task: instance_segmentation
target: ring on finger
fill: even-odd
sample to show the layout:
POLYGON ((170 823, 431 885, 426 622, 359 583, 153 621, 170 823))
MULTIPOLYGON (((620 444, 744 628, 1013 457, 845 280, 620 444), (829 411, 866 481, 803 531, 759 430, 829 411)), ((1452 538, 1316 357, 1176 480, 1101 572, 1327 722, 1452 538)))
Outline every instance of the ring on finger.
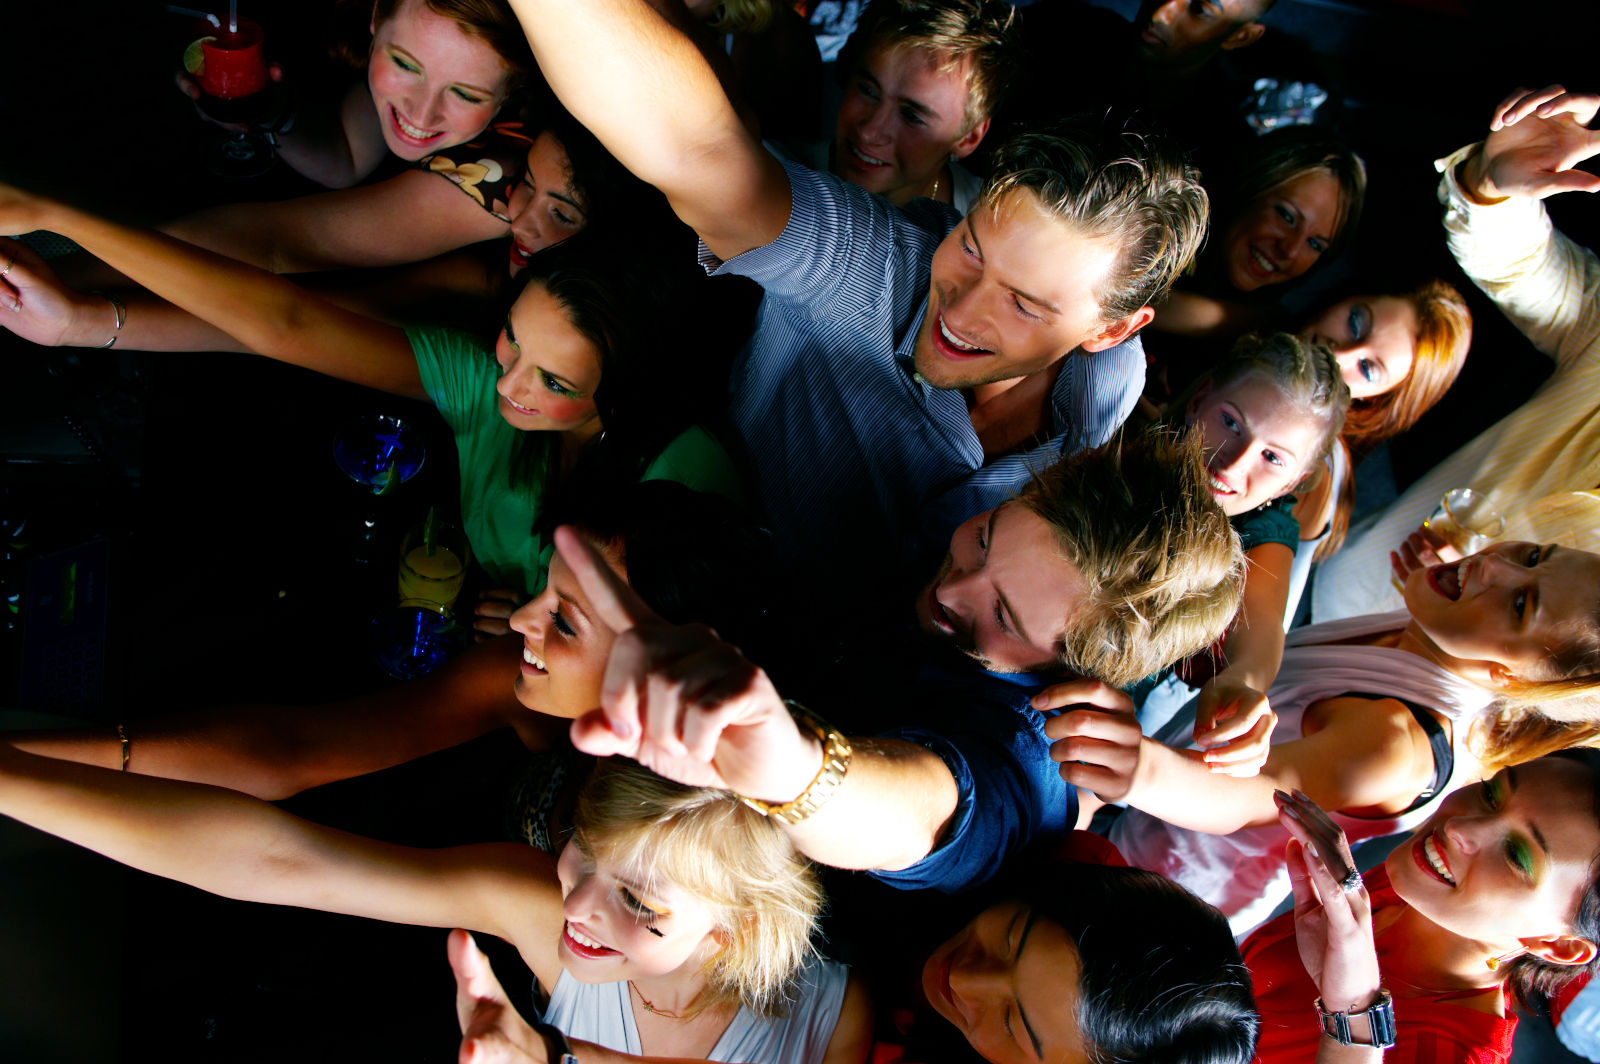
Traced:
POLYGON ((16 260, 16 254, 13 252, 8 259, 4 267, 0 269, 0 277, 5 276, 13 266, 16 260))
POLYGON ((1359 870, 1352 868, 1348 874, 1340 881, 1341 890, 1346 894, 1356 894, 1364 888, 1364 881, 1359 870))

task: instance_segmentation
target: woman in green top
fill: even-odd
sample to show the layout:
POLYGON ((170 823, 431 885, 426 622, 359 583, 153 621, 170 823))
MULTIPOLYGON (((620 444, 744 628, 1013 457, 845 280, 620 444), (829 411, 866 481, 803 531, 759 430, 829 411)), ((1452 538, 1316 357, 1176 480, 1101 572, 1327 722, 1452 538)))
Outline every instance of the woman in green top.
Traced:
POLYGON ((503 593, 491 592, 480 607, 479 628, 500 633, 514 605, 542 588, 551 548, 541 521, 554 490, 587 493, 642 479, 674 479, 698 490, 738 494, 738 475, 715 437, 696 425, 721 390, 699 387, 704 330, 686 297, 689 272, 593 233, 583 233, 534 256, 493 348, 474 335, 443 329, 403 329, 337 306, 276 275, 153 232, 120 225, 24 192, 0 185, 0 236, 46 229, 68 237, 144 287, 230 334, 251 351, 366 386, 435 403, 454 433, 460 454, 464 524, 476 558, 503 593))

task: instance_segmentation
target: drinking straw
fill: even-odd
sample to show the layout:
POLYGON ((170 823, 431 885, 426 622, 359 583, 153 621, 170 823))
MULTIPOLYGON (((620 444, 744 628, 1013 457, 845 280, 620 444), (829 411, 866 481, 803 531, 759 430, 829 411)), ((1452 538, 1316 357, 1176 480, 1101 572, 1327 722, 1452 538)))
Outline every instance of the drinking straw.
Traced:
POLYGON ((166 9, 169 13, 180 14, 208 21, 216 28, 221 28, 220 20, 217 15, 174 5, 167 5, 166 9))
POLYGON ((230 0, 230 7, 229 30, 230 34, 237 34, 237 0, 230 0))

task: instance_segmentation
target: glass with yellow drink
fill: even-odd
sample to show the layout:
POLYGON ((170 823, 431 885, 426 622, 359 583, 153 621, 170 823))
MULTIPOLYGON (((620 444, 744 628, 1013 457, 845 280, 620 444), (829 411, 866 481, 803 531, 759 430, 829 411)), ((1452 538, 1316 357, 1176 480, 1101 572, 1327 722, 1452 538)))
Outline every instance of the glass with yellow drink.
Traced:
POLYGON ((398 597, 402 600, 417 600, 434 603, 445 610, 453 607, 464 583, 466 566, 470 560, 470 551, 465 534, 459 527, 442 520, 430 509, 427 520, 406 534, 402 541, 398 577, 398 597))

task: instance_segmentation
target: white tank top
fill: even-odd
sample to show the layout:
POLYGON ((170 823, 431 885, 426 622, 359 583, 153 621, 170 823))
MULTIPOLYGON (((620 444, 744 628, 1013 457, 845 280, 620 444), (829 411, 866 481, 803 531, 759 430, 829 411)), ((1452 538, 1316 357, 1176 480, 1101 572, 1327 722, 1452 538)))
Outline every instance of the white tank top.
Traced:
MULTIPOLYGON (((1402 629, 1410 620, 1405 610, 1333 621, 1297 629, 1288 635, 1282 666, 1267 695, 1279 718, 1272 744, 1301 739, 1303 714, 1307 706, 1332 697, 1367 694, 1400 699, 1441 713, 1450 721, 1454 763, 1449 778, 1428 801, 1401 815, 1371 819, 1330 813, 1353 842, 1408 831, 1424 821, 1442 796, 1481 776, 1482 767, 1465 745, 1470 723, 1493 701, 1493 694, 1414 654, 1393 648, 1363 645, 1335 645, 1338 641, 1402 629)), ((1263 923, 1291 892, 1284 855, 1288 835, 1276 822, 1220 836, 1179 828, 1130 807, 1107 834, 1131 865, 1165 874, 1223 911, 1239 939, 1263 923)), ((1166 734, 1192 726, 1192 704, 1166 734)))
MULTIPOLYGON (((819 1064, 833 1035, 845 992, 848 973, 847 965, 815 957, 800 973, 791 1007, 780 1017, 765 1019, 742 1006, 706 1059, 731 1064, 819 1064)), ((626 981, 587 985, 562 972, 542 1017, 569 1037, 635 1056, 642 1054, 626 981)))

